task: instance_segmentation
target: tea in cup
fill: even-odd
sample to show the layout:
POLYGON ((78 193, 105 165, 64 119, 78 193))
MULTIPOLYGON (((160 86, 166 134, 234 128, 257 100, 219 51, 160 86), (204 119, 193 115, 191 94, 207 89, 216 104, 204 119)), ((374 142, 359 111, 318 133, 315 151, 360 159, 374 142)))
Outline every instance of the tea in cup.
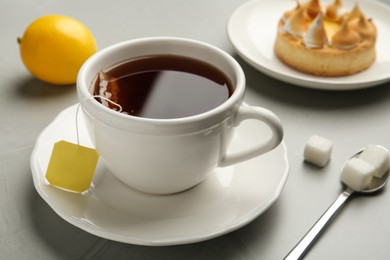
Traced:
POLYGON ((264 108, 243 104, 245 89, 245 76, 241 67, 229 54, 207 43, 189 39, 169 37, 153 37, 126 41, 106 48, 98 52, 86 61, 80 70, 77 80, 77 92, 89 133, 100 156, 109 170, 120 180, 134 189, 153 194, 170 194, 186 190, 200 183, 217 167, 224 167, 250 159, 272 150, 279 145, 283 137, 283 128, 278 116, 264 108), (258 145, 233 153, 228 153, 230 143, 234 132, 241 122, 250 119, 257 120, 267 125, 271 131, 271 136, 257 136, 258 145))

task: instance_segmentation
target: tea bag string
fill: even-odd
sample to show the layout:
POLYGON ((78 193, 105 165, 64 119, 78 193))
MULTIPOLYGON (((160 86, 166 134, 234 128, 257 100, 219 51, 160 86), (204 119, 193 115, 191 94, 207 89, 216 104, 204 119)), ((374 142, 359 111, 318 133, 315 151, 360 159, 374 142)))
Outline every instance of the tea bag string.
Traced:
POLYGON ((76 129, 77 145, 80 145, 79 129, 78 122, 78 116, 80 107, 84 102, 92 100, 95 98, 99 98, 103 99, 108 102, 118 107, 119 110, 116 112, 120 112, 119 113, 123 111, 123 109, 121 105, 113 101, 106 97, 99 95, 93 95, 93 96, 86 98, 79 103, 76 109, 75 124, 76 129))

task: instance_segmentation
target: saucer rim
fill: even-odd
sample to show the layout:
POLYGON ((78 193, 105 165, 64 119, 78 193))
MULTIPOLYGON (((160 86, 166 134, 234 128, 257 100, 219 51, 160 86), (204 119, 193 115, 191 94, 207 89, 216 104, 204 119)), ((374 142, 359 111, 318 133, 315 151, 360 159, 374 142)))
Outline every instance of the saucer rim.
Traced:
MULTIPOLYGON (((279 197, 287 181, 289 174, 289 167, 286 143, 282 140, 281 144, 275 149, 282 149, 283 153, 283 160, 285 164, 284 170, 280 177, 278 184, 272 192, 272 197, 261 203, 259 203, 251 209, 251 213, 247 213, 246 218, 232 225, 227 226, 212 232, 201 235, 191 236, 187 235, 178 238, 150 239, 144 239, 129 235, 116 234, 112 232, 99 228, 90 223, 86 220, 73 217, 63 213, 63 210, 45 193, 41 187, 43 185, 47 185, 42 172, 38 164, 39 152, 40 145, 44 138, 46 133, 53 129, 63 116, 75 109, 78 104, 69 107, 61 111, 44 129, 38 137, 34 146, 30 159, 30 165, 32 173, 34 187, 47 204, 53 209, 56 214, 69 223, 87 232, 96 236, 115 241, 129 244, 149 246, 165 246, 186 244, 204 241, 221 236, 236 230, 250 223, 267 210, 279 197), (43 178, 43 182, 39 180, 43 178)), ((228 169, 235 166, 229 166, 228 169)))

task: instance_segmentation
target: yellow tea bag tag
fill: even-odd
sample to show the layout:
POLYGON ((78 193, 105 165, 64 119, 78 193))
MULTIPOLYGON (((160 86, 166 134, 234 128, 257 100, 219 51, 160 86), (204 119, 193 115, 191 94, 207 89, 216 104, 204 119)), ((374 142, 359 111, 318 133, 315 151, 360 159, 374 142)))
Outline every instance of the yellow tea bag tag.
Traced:
POLYGON ((55 143, 53 149, 46 173, 46 178, 51 185, 68 190, 81 193, 89 189, 96 167, 99 156, 96 150, 76 144, 65 141, 60 141, 55 143))

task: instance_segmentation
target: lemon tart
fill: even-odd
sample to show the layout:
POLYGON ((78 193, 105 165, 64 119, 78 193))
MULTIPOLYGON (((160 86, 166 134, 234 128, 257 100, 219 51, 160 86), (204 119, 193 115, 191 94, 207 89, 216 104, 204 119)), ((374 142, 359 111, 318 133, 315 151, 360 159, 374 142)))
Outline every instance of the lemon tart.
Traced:
POLYGON ((311 0, 302 4, 298 2, 296 7, 292 10, 285 12, 279 21, 278 26, 278 30, 274 48, 275 54, 282 62, 291 67, 302 72, 320 76, 343 76, 355 74, 368 68, 374 63, 376 56, 375 45, 377 37, 377 29, 372 19, 368 19, 357 4, 350 11, 346 11, 341 0, 336 0, 332 3, 326 6, 321 6, 319 0, 311 0))

